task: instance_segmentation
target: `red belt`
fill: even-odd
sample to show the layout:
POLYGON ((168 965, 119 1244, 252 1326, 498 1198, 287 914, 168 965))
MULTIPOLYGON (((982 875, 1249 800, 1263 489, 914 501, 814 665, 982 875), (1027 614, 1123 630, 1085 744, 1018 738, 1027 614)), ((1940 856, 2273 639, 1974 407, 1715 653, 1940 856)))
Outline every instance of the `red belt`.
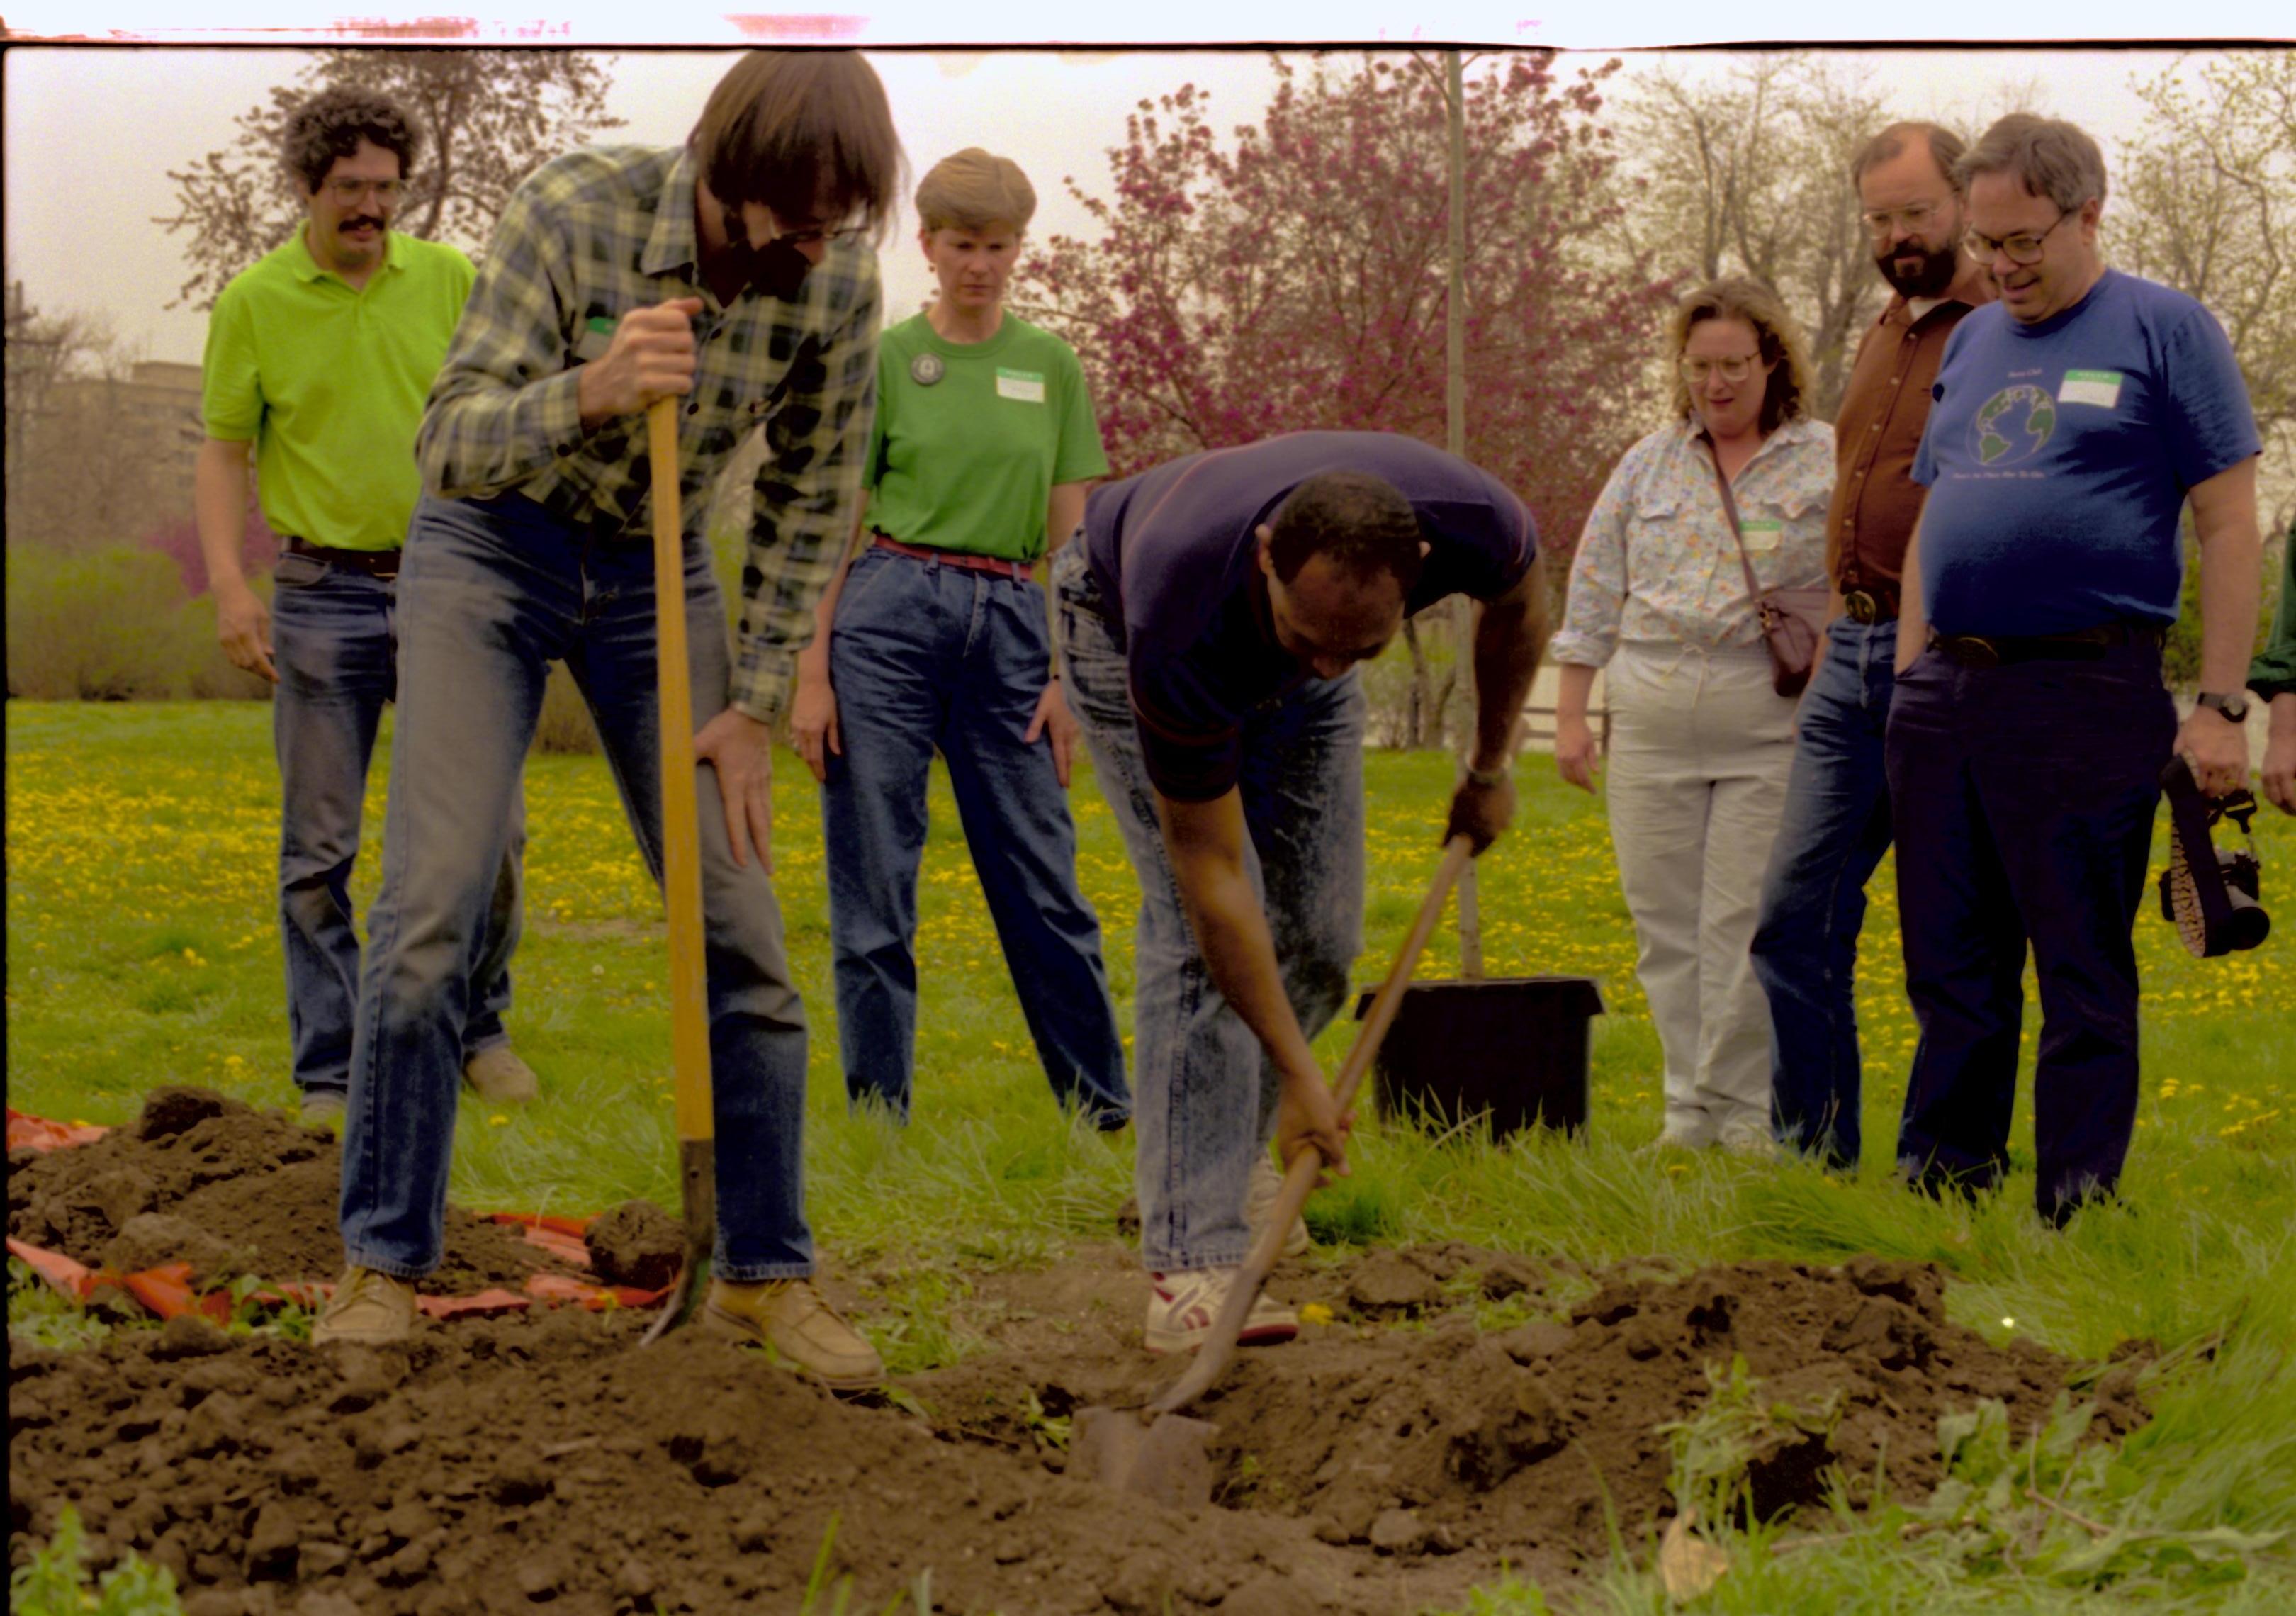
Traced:
POLYGON ((1019 578, 1028 578, 1030 570, 1029 564, 992 556, 937 549, 910 545, 878 531, 874 533, 875 546, 914 558, 972 570, 982 571, 1019 578))

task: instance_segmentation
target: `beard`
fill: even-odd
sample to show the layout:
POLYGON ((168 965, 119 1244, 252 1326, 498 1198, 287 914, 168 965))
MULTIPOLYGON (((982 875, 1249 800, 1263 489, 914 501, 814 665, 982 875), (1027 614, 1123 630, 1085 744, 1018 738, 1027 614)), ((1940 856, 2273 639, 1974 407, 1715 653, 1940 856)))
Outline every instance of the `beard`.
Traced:
POLYGON ((761 249, 750 244, 740 213, 721 204, 723 226, 728 245, 712 256, 711 272, 722 267, 739 277, 740 283, 787 303, 799 299, 812 263, 795 246, 786 242, 773 241, 761 249))
POLYGON ((764 248, 744 250, 750 268, 750 283, 762 292, 788 303, 799 299, 812 264, 795 246, 784 242, 774 242, 764 248))
POLYGON ((1904 248, 1877 254, 1875 261, 1880 274, 1895 291, 1907 299, 1940 297, 1952 286, 1958 267, 1958 248, 1951 247, 1937 250, 1917 250, 1910 241, 1904 248), (1907 258, 1916 260, 1919 267, 1909 274, 1899 266, 1907 258))

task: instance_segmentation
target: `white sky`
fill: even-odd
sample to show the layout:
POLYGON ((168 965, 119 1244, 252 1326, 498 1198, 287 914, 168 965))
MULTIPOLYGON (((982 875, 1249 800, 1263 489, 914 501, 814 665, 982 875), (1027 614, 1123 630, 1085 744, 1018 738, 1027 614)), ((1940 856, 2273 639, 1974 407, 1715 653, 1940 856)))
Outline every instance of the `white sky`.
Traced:
MULTIPOLYGON (((4 62, 6 272, 41 311, 102 313, 141 357, 197 362, 204 316, 164 308, 186 275, 176 238, 149 221, 174 209, 167 173, 233 141, 234 118, 299 73, 301 53, 270 48, 31 46, 10 48, 4 62)), ((1034 234, 1081 233, 1088 221, 1065 192, 1064 175, 1106 195, 1106 149, 1123 141, 1125 119, 1137 101, 1191 81, 1210 92, 1215 128, 1258 119, 1273 82, 1262 50, 870 52, 885 83, 914 176, 949 152, 975 144, 1015 158, 1029 174, 1041 200, 1034 234)), ((2128 84, 2165 68, 2177 53, 2161 49, 1979 50, 1965 48, 1843 52, 1899 114, 1967 121, 1980 108, 1997 110, 2003 85, 2038 85, 2045 111, 2080 121, 2107 144, 2135 132, 2142 111, 2128 84)), ((623 51, 611 68, 610 110, 628 121, 608 138, 667 144, 681 140, 731 57, 726 50, 623 51)), ((890 315, 911 313, 931 290, 907 217, 897 220, 884 254, 890 315)), ((1727 68, 1720 57, 1660 52, 1629 53, 1626 74, 1662 62, 1707 72, 1727 68)), ((1605 53, 1564 55, 1565 72, 1605 53)), ((27 26, 12 5, 9 23, 27 26)))

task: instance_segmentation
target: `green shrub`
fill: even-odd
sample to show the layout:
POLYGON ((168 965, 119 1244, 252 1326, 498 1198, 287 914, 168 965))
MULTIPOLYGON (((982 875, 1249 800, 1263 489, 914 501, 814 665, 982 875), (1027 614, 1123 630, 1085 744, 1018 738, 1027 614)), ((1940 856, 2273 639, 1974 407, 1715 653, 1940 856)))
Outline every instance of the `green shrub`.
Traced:
POLYGON ((231 668, 216 640, 213 602, 186 602, 176 567, 167 556, 148 549, 123 546, 76 555, 34 545, 11 546, 6 554, 7 694, 26 699, 114 701, 263 695, 266 682, 231 668))

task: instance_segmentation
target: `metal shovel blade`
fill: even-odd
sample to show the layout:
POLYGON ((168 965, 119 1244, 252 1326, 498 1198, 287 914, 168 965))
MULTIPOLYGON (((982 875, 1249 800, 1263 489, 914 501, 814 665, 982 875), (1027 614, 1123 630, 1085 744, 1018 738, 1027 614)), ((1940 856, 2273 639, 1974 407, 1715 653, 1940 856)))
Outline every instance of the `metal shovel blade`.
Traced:
POLYGON ((1218 1427, 1210 1422, 1170 1413, 1158 1415, 1148 1409, 1095 1407, 1078 1409, 1073 1419, 1069 1453, 1069 1473, 1169 1507, 1199 1508, 1210 1504, 1215 1474, 1208 1444, 1218 1427))
POLYGON ((715 1177, 713 1138, 680 1141, 681 1183, 685 1247, 680 1267, 660 1311, 641 1340, 641 1345, 652 1345, 672 1329, 689 1320, 702 1300, 702 1287, 709 1271, 715 1241, 715 1177))

